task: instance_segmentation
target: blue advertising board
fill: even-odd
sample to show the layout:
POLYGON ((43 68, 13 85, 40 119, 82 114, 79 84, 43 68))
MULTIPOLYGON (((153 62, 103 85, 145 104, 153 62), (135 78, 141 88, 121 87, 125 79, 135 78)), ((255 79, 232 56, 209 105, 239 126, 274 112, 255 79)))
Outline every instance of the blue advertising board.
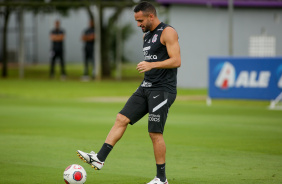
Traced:
POLYGON ((272 100, 276 98, 282 91, 282 57, 252 58, 254 57, 209 57, 209 88, 208 92, 210 98, 218 98, 241 99, 253 99, 272 100))

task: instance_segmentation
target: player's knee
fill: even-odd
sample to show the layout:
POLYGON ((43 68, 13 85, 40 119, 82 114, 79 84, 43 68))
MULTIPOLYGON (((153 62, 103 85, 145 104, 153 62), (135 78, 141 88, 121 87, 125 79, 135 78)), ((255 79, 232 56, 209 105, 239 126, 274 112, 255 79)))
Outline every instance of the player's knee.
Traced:
POLYGON ((163 135, 160 133, 149 132, 149 135, 152 141, 155 142, 153 141, 158 141, 163 139, 163 135))
POLYGON ((130 120, 125 116, 119 113, 120 114, 117 114, 116 120, 116 124, 120 125, 121 126, 127 126, 129 124, 130 120))

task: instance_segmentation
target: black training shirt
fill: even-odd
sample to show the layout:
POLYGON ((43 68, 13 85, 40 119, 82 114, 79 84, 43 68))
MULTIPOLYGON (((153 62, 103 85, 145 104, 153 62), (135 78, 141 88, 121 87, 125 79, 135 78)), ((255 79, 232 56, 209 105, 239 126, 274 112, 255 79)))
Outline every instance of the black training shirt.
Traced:
MULTIPOLYGON (((144 79, 140 86, 144 88, 146 88, 150 90, 159 90, 166 91, 172 93, 176 93, 177 77, 177 68, 173 68, 171 69, 153 69, 149 71, 145 72, 144 79)), ((145 59, 144 60, 148 62, 152 62, 163 61, 167 59, 169 59, 169 57, 166 46, 161 43, 160 40, 161 35, 163 31, 168 25, 162 22, 152 31, 148 31, 150 32, 145 33, 143 47, 143 51, 145 59)))
MULTIPOLYGON (((93 51, 94 45, 94 39, 90 41, 86 41, 85 44, 85 48, 86 50, 93 51)), ((87 28, 84 32, 84 35, 94 34, 95 32, 94 27, 89 27, 91 28, 87 28)))
MULTIPOLYGON (((52 50, 57 51, 63 51, 63 41, 52 41, 52 50)), ((50 34, 57 35, 64 34, 64 31, 61 29, 53 29, 50 33, 50 34)))

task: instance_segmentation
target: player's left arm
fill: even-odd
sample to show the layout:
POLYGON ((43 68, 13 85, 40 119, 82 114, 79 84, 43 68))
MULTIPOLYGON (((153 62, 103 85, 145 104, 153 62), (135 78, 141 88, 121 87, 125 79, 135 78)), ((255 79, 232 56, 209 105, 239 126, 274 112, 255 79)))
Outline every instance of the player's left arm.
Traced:
POLYGON ((169 57, 169 59, 163 61, 153 62, 148 62, 144 61, 140 62, 137 66, 137 70, 141 73, 148 71, 154 68, 161 69, 177 68, 181 66, 181 61, 180 48, 178 40, 178 35, 176 31, 172 28, 170 27, 166 27, 168 28, 165 28, 162 34, 160 39, 162 44, 163 44, 166 46, 169 57))

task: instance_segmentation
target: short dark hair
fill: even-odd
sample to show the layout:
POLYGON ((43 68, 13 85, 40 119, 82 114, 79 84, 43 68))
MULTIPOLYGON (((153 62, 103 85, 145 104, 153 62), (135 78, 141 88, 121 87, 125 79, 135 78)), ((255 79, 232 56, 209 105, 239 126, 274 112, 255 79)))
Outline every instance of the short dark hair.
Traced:
POLYGON ((145 15, 149 15, 151 13, 155 15, 156 17, 157 15, 156 10, 154 6, 150 3, 145 1, 144 1, 140 3, 134 8, 134 12, 136 13, 140 11, 142 11, 145 15))

